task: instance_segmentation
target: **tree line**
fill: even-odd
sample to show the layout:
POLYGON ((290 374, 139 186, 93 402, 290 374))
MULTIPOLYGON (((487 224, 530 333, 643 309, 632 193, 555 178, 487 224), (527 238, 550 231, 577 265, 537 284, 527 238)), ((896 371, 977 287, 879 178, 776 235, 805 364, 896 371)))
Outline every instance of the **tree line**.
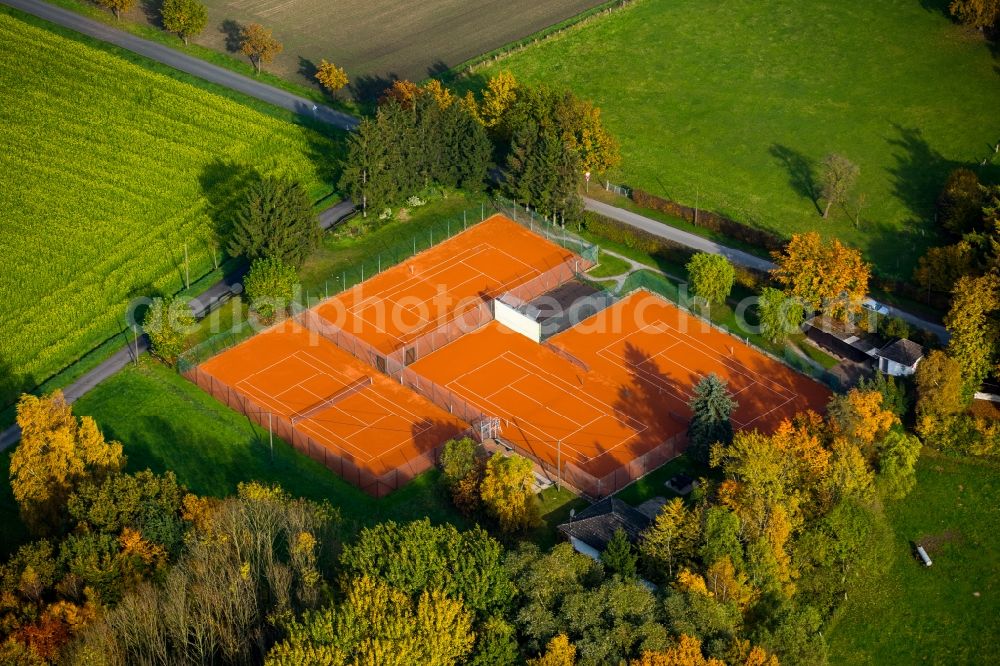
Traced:
MULTIPOLYGON (((342 542, 337 508, 292 497, 280 489, 249 482, 227 499, 200 497, 187 491, 171 473, 126 472, 121 444, 105 440, 90 418, 76 418, 61 395, 23 398, 17 413, 25 437, 11 459, 12 485, 23 519, 37 539, 19 548, 0 569, 0 661, 29 664, 66 662, 104 664, 204 663, 555 664, 823 664, 827 652, 819 629, 840 602, 878 568, 884 527, 875 499, 904 496, 913 486, 919 443, 901 430, 893 400, 875 386, 835 397, 825 418, 807 411, 769 435, 721 429, 706 450, 713 475, 703 479, 691 500, 669 500, 635 545, 617 533, 599 562, 577 553, 566 543, 543 549, 529 541, 539 520, 530 462, 517 456, 487 455, 470 439, 449 443, 442 458, 442 487, 478 525, 466 530, 425 521, 377 524, 342 542)), ((712 390, 699 391, 695 412, 728 422, 728 411, 709 407, 726 388, 720 379, 712 390)))
POLYGON ((602 125, 599 109, 567 92, 522 84, 504 71, 490 79, 481 95, 458 97, 434 79, 421 87, 408 81, 395 81, 381 99, 374 119, 365 119, 350 138, 341 187, 364 211, 384 209, 433 184, 476 190, 485 186, 488 177, 497 181, 500 189, 518 201, 552 219, 576 220, 583 209, 577 191, 580 178, 586 171, 603 172, 619 163, 618 144, 602 125))

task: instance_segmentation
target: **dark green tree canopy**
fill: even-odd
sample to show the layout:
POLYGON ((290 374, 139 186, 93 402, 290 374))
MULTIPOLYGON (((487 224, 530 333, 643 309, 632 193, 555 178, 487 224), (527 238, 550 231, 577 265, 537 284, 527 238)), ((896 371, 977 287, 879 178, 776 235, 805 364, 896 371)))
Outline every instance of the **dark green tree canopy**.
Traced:
POLYGON ((730 418, 737 405, 728 391, 726 383, 713 373, 706 376, 695 386, 692 399, 689 404, 693 414, 688 431, 688 451, 698 461, 707 464, 711 446, 718 442, 725 444, 732 442, 733 432, 730 418))
POLYGON ((516 591, 502 563, 503 547, 479 527, 461 533, 453 525, 433 526, 428 519, 403 524, 390 521, 363 530, 354 544, 346 546, 341 557, 341 566, 350 575, 367 575, 383 580, 393 588, 413 595, 440 588, 454 598, 462 597, 466 606, 481 619, 508 611, 516 591))
POLYGON ((318 244, 321 232, 306 190, 300 183, 289 178, 280 176, 265 176, 249 187, 244 200, 237 211, 227 251, 232 255, 244 257, 250 261, 262 258, 275 258, 294 267, 299 266, 318 244))
POLYGON ((619 575, 624 579, 634 579, 637 574, 637 565, 638 555, 633 548, 624 530, 618 529, 601 555, 601 561, 610 572, 619 575))

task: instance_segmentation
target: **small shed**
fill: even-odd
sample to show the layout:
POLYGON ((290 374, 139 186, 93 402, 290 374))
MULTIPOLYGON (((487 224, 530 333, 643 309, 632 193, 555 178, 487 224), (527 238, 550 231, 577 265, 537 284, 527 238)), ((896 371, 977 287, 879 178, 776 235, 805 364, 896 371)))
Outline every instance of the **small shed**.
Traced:
POLYGON ((697 486, 697 481, 691 477, 685 474, 679 474, 672 477, 664 483, 667 488, 682 496, 690 494, 697 486))
POLYGON ((924 355, 924 350, 922 346, 907 339, 898 339, 881 348, 876 354, 878 370, 882 373, 898 377, 913 375, 917 366, 924 355))

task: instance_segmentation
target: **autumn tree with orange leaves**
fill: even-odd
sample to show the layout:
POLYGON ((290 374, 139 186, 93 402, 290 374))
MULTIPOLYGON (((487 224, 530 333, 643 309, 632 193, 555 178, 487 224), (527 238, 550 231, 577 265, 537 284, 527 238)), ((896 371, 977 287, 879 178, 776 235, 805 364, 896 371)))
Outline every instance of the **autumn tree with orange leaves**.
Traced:
POLYGON ((241 33, 240 51, 249 58, 254 67, 257 74, 261 73, 263 64, 270 63, 283 50, 283 46, 273 35, 272 31, 257 23, 250 23, 244 27, 241 33))
POLYGON ((773 254, 777 266, 771 273, 777 281, 783 285, 787 294, 798 299, 811 311, 820 310, 825 314, 845 322, 860 309, 860 303, 866 295, 871 272, 870 265, 864 262, 859 251, 845 246, 837 238, 824 242, 816 231, 803 234, 794 234, 784 250, 773 254))

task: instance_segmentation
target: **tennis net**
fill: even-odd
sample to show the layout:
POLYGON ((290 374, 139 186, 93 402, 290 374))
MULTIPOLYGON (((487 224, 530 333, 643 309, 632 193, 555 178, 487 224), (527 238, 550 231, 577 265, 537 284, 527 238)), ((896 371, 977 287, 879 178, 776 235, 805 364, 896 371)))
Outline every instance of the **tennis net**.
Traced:
POLYGON ((311 406, 292 415, 290 420, 293 426, 302 420, 310 418, 341 401, 357 393, 373 383, 371 376, 364 376, 354 381, 336 392, 330 396, 311 406))

